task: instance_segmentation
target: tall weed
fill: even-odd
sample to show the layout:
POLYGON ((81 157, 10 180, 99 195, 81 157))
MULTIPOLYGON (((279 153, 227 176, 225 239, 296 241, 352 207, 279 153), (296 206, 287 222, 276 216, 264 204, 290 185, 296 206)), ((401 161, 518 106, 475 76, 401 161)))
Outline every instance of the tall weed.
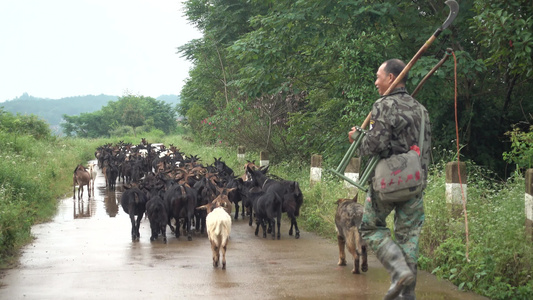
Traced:
POLYGON ((16 255, 19 248, 31 240, 30 229, 32 224, 48 220, 53 216, 56 210, 57 199, 72 191, 72 176, 75 166, 79 163, 85 163, 94 157, 94 150, 97 145, 96 141, 54 138, 38 139, 30 135, 21 135, 0 130, 1 139, 6 142, 0 146, 0 267, 8 265, 16 255))
POLYGON ((493 299, 533 299, 533 282, 532 276, 533 248, 532 243, 526 239, 524 205, 524 179, 519 173, 505 182, 496 181, 486 169, 467 162, 468 177, 467 208, 469 244, 467 250, 465 220, 463 216, 453 216, 446 205, 444 192, 445 184, 444 163, 438 164, 432 173, 425 198, 426 221, 421 237, 420 247, 421 257, 419 261, 420 267, 454 283, 461 289, 470 290, 493 299))

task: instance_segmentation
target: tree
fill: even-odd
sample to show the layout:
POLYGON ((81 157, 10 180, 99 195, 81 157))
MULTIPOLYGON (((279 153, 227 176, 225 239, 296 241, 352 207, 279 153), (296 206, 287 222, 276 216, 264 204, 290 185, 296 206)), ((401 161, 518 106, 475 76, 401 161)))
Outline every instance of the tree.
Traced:
POLYGON ((133 129, 134 136, 137 136, 135 131, 136 127, 142 126, 145 120, 145 116, 143 111, 141 102, 143 98, 140 98, 129 95, 122 98, 118 101, 121 105, 121 112, 122 114, 120 119, 124 125, 131 126, 133 129))
POLYGON ((109 136, 112 130, 124 126, 131 126, 135 135, 137 127, 149 125, 148 130, 152 128, 159 129, 168 134, 176 128, 175 111, 170 104, 149 97, 129 95, 124 95, 116 101, 111 101, 100 110, 93 113, 83 113, 78 116, 63 116, 65 121, 61 125, 64 131, 67 136, 91 137, 98 137, 109 136))
MULTIPOLYGON (((240 119, 234 129, 246 127, 250 142, 256 136, 269 139, 264 143, 255 142, 246 148, 262 147, 303 158, 313 153, 322 153, 327 162, 338 162, 347 149, 346 133, 352 126, 361 124, 378 96, 373 85, 376 68, 386 59, 399 58, 408 62, 447 17, 448 9, 443 1, 399 1, 386 0, 322 1, 250 1, 224 0, 218 1, 196 0, 187 2, 187 16, 204 34, 203 38, 186 45, 180 51, 195 64, 189 79, 182 91, 183 101, 179 109, 183 116, 196 105, 204 108, 212 119, 223 120, 228 112, 225 108, 235 101, 240 102, 245 112, 237 117, 251 116, 250 120, 240 119)), ((533 87, 531 82, 532 10, 529 1, 515 0, 504 2, 493 0, 460 1, 460 13, 452 25, 446 29, 411 69, 407 86, 410 91, 443 56, 447 48, 453 48, 458 64, 457 73, 458 85, 457 100, 459 135, 463 155, 496 171, 505 170, 505 163, 501 158, 503 152, 509 149, 505 134, 517 121, 531 124, 533 107, 528 93, 533 87)), ((432 123, 434 147, 447 150, 455 145, 454 62, 450 59, 425 85, 417 97, 429 110, 432 123)), ((236 140, 229 135, 222 138, 229 141, 236 140)), ((439 160, 439 152, 435 151, 435 159, 439 160)))

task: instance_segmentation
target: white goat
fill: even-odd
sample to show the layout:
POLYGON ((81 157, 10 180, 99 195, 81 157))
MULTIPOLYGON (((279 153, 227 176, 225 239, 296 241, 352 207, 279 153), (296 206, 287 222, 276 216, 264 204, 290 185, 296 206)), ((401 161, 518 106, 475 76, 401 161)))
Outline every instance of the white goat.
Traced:
POLYGON ((95 163, 90 163, 88 167, 91 178, 90 182, 92 193, 93 197, 94 195, 94 185, 97 174, 96 165, 95 163))
POLYGON ((208 209, 208 214, 206 218, 206 224, 208 237, 210 241, 212 250, 213 258, 213 266, 218 268, 220 257, 220 249, 222 252, 222 269, 226 269, 226 257, 225 259, 226 250, 231 230, 232 220, 231 216, 225 211, 223 207, 218 207, 209 212, 210 209, 208 209))

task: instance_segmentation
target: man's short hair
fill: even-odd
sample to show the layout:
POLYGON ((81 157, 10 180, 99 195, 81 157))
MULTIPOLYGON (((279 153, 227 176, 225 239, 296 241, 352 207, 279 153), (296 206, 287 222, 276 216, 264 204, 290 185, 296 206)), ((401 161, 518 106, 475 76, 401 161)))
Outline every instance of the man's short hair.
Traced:
MULTIPOLYGON (((390 73, 397 77, 402 71, 405 67, 406 65, 402 60, 398 59, 390 59, 385 62, 385 66, 384 70, 389 74, 390 73)), ((408 78, 408 73, 406 73, 404 77, 401 82, 401 83, 406 84, 406 82, 408 78)))

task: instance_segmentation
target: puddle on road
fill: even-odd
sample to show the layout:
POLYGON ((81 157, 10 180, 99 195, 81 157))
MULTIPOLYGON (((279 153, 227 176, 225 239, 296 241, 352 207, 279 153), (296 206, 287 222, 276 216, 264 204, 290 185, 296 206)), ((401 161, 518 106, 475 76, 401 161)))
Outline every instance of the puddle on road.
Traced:
POLYGON ((96 208, 96 204, 94 198, 90 198, 92 199, 86 199, 78 200, 72 199, 73 205, 73 218, 75 219, 90 218, 92 214, 93 215, 96 208))
POLYGON ((111 190, 107 190, 105 187, 99 187, 100 191, 100 193, 104 195, 104 207, 106 212, 109 217, 115 217, 118 213, 119 212, 120 200, 122 193, 122 185, 117 185, 115 191, 111 190))
POLYGON ((105 177, 98 168, 98 174, 95 183, 95 188, 94 195, 89 199, 87 193, 85 193, 81 200, 73 199, 73 215, 74 219, 80 219, 96 217, 96 216, 101 217, 106 215, 112 219, 123 212, 120 207, 120 201, 123 190, 122 182, 117 182, 116 189, 114 190, 109 190, 105 185, 105 177))

